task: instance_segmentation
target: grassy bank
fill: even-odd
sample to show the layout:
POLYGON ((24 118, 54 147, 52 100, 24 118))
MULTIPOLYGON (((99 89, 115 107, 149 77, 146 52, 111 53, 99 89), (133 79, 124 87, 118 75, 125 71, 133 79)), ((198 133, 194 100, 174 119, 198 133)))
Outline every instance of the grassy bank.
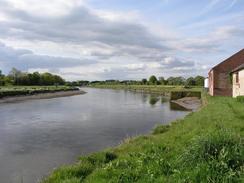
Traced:
POLYGON ((90 87, 101 88, 108 89, 106 88, 113 89, 124 89, 137 91, 141 91, 151 93, 155 93, 162 94, 174 91, 185 91, 198 92, 202 91, 202 87, 191 87, 179 86, 161 85, 101 85, 97 84, 97 85, 94 84, 90 87))
POLYGON ((91 87, 105 89, 123 89, 137 92, 150 93, 168 96, 173 100, 176 100, 183 97, 199 97, 200 99, 201 95, 202 87, 190 87, 180 86, 160 85, 102 85, 96 84, 98 85, 91 85, 91 87))
POLYGON ((63 91, 69 91, 76 90, 75 88, 67 86, 0 86, 0 98, 7 97, 15 96, 30 95, 38 94, 43 93, 49 93, 63 91))
POLYGON ((117 147, 113 148, 87 156, 81 157, 78 162, 73 165, 61 167, 56 170, 47 178, 42 182, 47 183, 69 183, 92 182, 106 183, 111 182, 191 182, 244 182, 244 148, 242 139, 244 134, 244 103, 239 102, 234 99, 225 97, 210 97, 204 96, 205 105, 200 111, 187 115, 185 119, 172 122, 170 125, 156 127, 151 134, 134 138, 127 139, 117 147))

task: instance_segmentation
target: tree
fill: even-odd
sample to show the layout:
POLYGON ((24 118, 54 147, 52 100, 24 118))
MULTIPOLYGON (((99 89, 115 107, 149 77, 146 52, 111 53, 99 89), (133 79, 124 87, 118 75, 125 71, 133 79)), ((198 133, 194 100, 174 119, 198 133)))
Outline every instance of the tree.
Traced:
POLYGON ((20 84, 19 81, 21 74, 22 74, 21 71, 16 69, 17 68, 12 68, 10 72, 9 73, 9 78, 11 78, 12 79, 14 84, 16 85, 20 84))
POLYGON ((189 77, 186 81, 186 85, 188 86, 192 86, 196 85, 195 79, 193 77, 189 77))
POLYGON ((202 76, 196 76, 195 79, 196 85, 199 86, 204 86, 204 82, 205 78, 202 76))
POLYGON ((141 81, 143 85, 146 85, 148 81, 146 80, 148 79, 143 78, 145 79, 141 79, 143 80, 141 81))
POLYGON ((40 76, 39 72, 33 72, 35 73, 29 74, 30 82, 31 85, 40 85, 41 83, 41 74, 40 76))
POLYGON ((18 85, 30 85, 30 81, 29 74, 27 73, 21 73, 19 77, 18 78, 18 85))
POLYGON ((1 86, 5 85, 4 76, 2 73, 1 69, 0 72, 0 86, 1 86))
POLYGON ((152 84, 157 84, 157 80, 156 76, 152 75, 149 79, 149 83, 152 84))
POLYGON ((165 81, 164 77, 159 77, 159 84, 164 85, 165 85, 165 81))
POLYGON ((167 80, 168 85, 184 85, 185 83, 185 78, 181 77, 169 77, 167 80))

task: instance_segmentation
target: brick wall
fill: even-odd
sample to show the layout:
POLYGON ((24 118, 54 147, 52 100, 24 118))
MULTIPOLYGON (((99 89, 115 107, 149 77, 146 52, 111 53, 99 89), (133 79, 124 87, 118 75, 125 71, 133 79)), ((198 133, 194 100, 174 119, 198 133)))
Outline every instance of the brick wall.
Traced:
POLYGON ((215 96, 232 96, 232 84, 230 80, 230 74, 232 70, 233 70, 244 63, 244 49, 234 55, 224 61, 213 68, 209 73, 209 86, 210 92, 209 90, 210 95, 215 96))

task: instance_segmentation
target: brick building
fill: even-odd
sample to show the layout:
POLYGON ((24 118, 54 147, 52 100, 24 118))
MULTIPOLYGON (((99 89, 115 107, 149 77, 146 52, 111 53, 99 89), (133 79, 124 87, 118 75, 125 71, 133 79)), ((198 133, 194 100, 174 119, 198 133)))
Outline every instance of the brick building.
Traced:
POLYGON ((232 96, 232 89, 231 72, 235 69, 244 64, 244 49, 241 50, 229 58, 225 60, 211 69, 209 73, 209 94, 213 96, 232 96))

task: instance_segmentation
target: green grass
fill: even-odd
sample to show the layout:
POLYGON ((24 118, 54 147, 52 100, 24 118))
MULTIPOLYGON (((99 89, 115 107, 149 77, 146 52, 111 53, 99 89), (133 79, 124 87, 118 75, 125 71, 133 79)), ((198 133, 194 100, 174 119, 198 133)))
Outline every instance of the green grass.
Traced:
POLYGON ((81 157, 77 163, 69 166, 64 166, 52 172, 50 176, 43 180, 44 183, 68 183, 93 182, 97 183, 118 182, 124 183, 128 182, 164 182, 168 183, 173 182, 207 182, 211 183, 236 182, 244 182, 244 146, 243 142, 244 128, 244 105, 235 99, 224 97, 215 97, 203 96, 204 105, 200 111, 188 115, 182 120, 177 120, 166 126, 159 126, 149 135, 126 139, 122 144, 117 147, 86 156, 81 157))
POLYGON ((237 96, 236 98, 238 102, 244 103, 244 96, 237 96))

